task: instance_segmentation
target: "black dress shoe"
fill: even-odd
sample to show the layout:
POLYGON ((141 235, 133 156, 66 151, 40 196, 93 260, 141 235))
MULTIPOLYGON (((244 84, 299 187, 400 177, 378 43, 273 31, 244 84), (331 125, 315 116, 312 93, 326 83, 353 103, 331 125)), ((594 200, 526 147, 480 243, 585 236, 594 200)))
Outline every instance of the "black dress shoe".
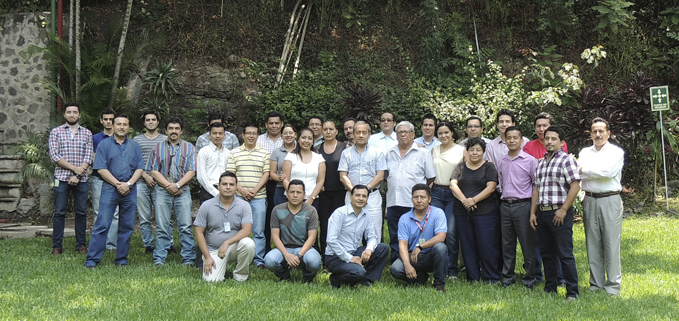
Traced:
POLYGON ((145 247, 145 254, 153 254, 154 250, 153 247, 149 246, 147 247, 145 247))
POLYGON ((53 248, 52 254, 55 255, 61 255, 62 253, 62 248, 53 248))

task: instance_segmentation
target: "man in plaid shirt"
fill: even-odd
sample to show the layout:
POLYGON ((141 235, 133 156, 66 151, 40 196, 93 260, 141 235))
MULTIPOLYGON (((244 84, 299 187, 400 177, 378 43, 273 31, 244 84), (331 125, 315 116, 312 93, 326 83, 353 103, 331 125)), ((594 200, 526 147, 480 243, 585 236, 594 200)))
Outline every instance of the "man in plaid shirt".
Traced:
POLYGON ((576 264, 573 253, 573 242, 572 238, 573 214, 572 205, 579 191, 579 184, 580 178, 577 164, 574 158, 561 150, 565 134, 560 127, 553 125, 544 132, 544 143, 546 150, 544 157, 538 164, 535 177, 535 186, 533 190, 530 220, 531 226, 539 235, 540 250, 542 254, 546 280, 544 291, 548 293, 557 292, 557 254, 560 258, 563 272, 566 283, 566 301, 576 300, 579 294, 576 264))
POLYGON ((69 194, 73 194, 75 217, 76 251, 83 254, 87 253, 86 240, 86 207, 88 195, 88 177, 87 170, 92 162, 93 147, 91 131, 79 125, 80 113, 80 107, 75 103, 67 103, 64 110, 64 116, 66 123, 53 129, 49 137, 49 154, 52 161, 56 163, 54 175, 54 203, 53 232, 53 249, 52 254, 57 255, 62 254, 65 215, 67 210, 69 194))

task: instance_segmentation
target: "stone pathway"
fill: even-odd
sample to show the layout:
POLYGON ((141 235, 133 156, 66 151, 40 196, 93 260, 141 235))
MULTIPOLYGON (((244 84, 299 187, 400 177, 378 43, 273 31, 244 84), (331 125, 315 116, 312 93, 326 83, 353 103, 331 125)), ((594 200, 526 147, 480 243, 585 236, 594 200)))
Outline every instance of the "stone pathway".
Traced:
MULTIPOLYGON (((53 230, 47 226, 33 226, 28 223, 0 223, 0 239, 34 238, 40 236, 52 236, 53 230)), ((74 229, 70 228, 65 228, 64 233, 64 237, 74 237, 75 233, 74 229)))

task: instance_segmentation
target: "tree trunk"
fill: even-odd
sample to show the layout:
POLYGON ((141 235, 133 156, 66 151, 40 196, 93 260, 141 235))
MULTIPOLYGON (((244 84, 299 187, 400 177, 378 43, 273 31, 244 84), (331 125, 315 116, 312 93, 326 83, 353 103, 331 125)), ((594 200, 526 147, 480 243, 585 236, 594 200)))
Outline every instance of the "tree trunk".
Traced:
POLYGON ((75 60, 75 94, 75 98, 76 102, 79 102, 81 81, 81 63, 80 40, 80 0, 76 0, 75 7, 75 60))
MULTIPOLYGON (((70 0, 69 3, 69 28, 68 43, 70 50, 74 50, 74 31, 75 21, 74 17, 75 15, 74 11, 75 9, 75 5, 74 0, 70 0)), ((75 97, 75 91, 73 79, 70 76, 68 79, 68 82, 70 90, 70 97, 75 97)), ((70 65, 68 68, 70 69, 70 65)))
POLYGON ((116 63, 110 97, 108 107, 109 109, 113 109, 113 107, 116 97, 116 92, 119 81, 121 65, 122 64, 123 52, 125 44, 131 13, 133 2, 133 0, 128 0, 128 2, 125 16, 120 39, 116 63))

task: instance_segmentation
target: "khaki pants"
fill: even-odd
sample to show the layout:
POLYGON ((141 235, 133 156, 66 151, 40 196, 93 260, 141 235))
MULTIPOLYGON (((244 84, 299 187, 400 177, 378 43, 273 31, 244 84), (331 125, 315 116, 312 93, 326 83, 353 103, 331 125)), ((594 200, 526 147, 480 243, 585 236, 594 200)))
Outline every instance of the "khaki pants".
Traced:
MULTIPOLYGON (((225 278, 226 269, 229 262, 237 261, 237 265, 233 272, 233 280, 240 282, 247 280, 249 273, 249 265, 253 260, 255 252, 255 243, 251 238, 247 237, 242 239, 238 243, 230 245, 225 256, 222 260, 218 256, 218 250, 210 251, 210 255, 215 262, 216 267, 213 267, 211 273, 208 275, 203 272, 203 279, 208 282, 216 282, 223 281, 225 278)), ((202 258, 205 262, 205 257, 202 258)))

